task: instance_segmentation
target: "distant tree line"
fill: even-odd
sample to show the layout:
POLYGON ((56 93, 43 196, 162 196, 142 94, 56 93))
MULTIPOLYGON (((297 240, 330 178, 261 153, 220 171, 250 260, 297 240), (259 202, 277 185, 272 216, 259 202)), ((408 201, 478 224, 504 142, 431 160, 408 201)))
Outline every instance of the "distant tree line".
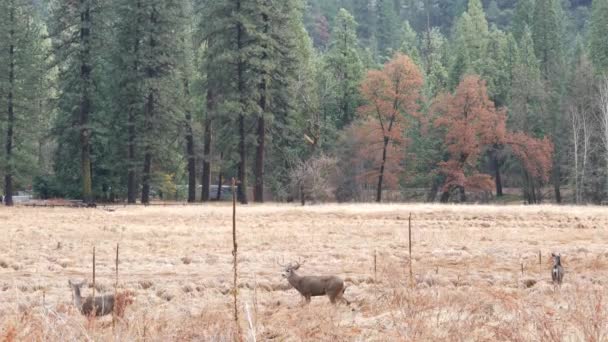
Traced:
POLYGON ((209 201, 220 196, 221 187, 212 193, 212 184, 224 184, 232 177, 238 179, 239 202, 265 202, 267 193, 279 201, 376 201, 404 199, 409 189, 422 189, 414 200, 458 202, 505 196, 505 188, 520 188, 526 203, 554 202, 601 203, 608 199, 608 0, 457 0, 75 0, 0 0, 0 176, 7 206, 17 190, 33 190, 41 198, 61 197, 78 198, 88 203, 103 201, 150 202, 153 198, 209 201))

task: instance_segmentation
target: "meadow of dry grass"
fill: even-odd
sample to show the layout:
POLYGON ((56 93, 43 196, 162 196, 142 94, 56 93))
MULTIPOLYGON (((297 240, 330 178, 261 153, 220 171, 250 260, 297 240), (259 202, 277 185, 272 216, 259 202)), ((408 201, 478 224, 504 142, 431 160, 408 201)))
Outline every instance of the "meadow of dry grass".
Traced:
MULTIPOLYGON (((596 207, 517 206, 363 205, 334 205, 298 207, 288 204, 238 207, 239 261, 239 298, 242 338, 247 340, 306 341, 330 340, 341 341, 498 341, 608 341, 608 231, 608 209, 596 207), (301 274, 337 274, 347 280, 346 296, 353 304, 332 306, 326 297, 316 298, 307 307, 281 276, 277 260, 289 261, 306 258, 301 274), (562 252, 566 274, 563 286, 556 291, 550 281, 550 252, 562 252), (407 243, 407 215, 413 214, 413 252, 414 288, 409 287, 407 243), (374 280, 374 252, 377 256, 377 274, 374 280), (542 255, 542 265, 538 263, 539 250, 542 255)), ((231 209, 228 205, 213 205, 101 209, 0 208, 0 340, 148 340, 152 341, 187 340, 229 341, 235 339, 238 331, 232 322, 231 299, 232 260, 231 209), (92 246, 97 249, 97 292, 113 292, 114 248, 121 243, 120 288, 134 291, 136 299, 113 330, 110 318, 103 317, 90 324, 72 306, 68 280, 91 279, 92 246)))

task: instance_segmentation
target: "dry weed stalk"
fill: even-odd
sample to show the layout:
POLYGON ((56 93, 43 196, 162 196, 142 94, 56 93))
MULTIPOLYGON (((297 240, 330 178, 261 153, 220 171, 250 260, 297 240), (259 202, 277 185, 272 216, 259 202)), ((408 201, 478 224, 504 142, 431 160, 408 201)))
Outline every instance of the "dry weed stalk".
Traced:
POLYGON ((409 248, 409 267, 410 287, 412 288, 414 287, 414 283, 412 265, 412 242, 411 225, 411 221, 412 215, 410 212, 408 220, 408 230, 409 242, 408 240, 409 248))
MULTIPOLYGON (((118 274, 119 256, 119 243, 117 243, 116 248, 115 270, 115 276, 114 293, 114 297, 118 302, 118 290, 117 292, 119 276, 118 274)), ((114 307, 112 321, 112 326, 113 332, 115 332, 116 318, 117 313, 118 305, 115 305, 114 307)))
POLYGON ((373 262, 374 262, 373 268, 374 272, 374 284, 377 284, 377 250, 374 250, 373 262))
POLYGON ((232 250, 233 258, 233 288, 234 312, 234 320, 238 331, 240 336, 242 336, 239 322, 238 309, 238 263, 237 254, 238 250, 236 230, 236 182, 235 178, 232 178, 232 193, 233 197, 232 226, 233 252, 232 250))
POLYGON ((93 248, 93 256, 92 263, 93 263, 92 267, 93 273, 92 280, 93 288, 92 292, 93 304, 92 315, 91 313, 90 323, 94 332, 95 328, 95 321, 96 311, 97 309, 95 303, 96 280, 96 250, 94 245, 93 248))

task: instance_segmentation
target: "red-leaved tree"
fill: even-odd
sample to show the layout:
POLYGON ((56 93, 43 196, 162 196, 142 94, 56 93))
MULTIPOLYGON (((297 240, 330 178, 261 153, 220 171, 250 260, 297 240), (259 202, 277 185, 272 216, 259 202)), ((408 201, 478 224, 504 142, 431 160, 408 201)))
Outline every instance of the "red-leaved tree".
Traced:
POLYGON ((385 178, 396 182, 398 171, 397 167, 405 156, 405 132, 409 118, 415 118, 419 116, 419 105, 423 83, 423 76, 416 64, 407 56, 398 53, 393 59, 385 64, 382 70, 370 70, 361 86, 361 94, 367 103, 358 109, 365 123, 358 127, 362 131, 358 133, 367 143, 360 152, 368 157, 373 153, 371 169, 365 176, 377 178, 376 202, 381 202, 385 178), (389 170, 390 176, 386 175, 389 170), (386 167, 390 165, 390 170, 386 167))
POLYGON ((529 204, 538 203, 541 201, 540 188, 536 188, 534 184, 546 184, 549 180, 553 164, 553 158, 554 146, 551 140, 547 137, 540 139, 533 138, 522 132, 511 132, 507 135, 505 143, 511 150, 514 156, 521 162, 524 173, 524 181, 528 183, 526 190, 525 196, 529 204))
POLYGON ((530 137, 523 133, 516 133, 508 132, 506 128, 506 111, 502 109, 497 109, 488 96, 485 81, 474 75, 465 76, 453 94, 442 94, 436 99, 433 108, 439 115, 435 122, 435 127, 445 128, 445 142, 449 155, 449 160, 440 163, 441 172, 445 175, 445 181, 443 189, 442 202, 447 202, 452 192, 458 188, 460 195, 460 201, 466 201, 465 189, 472 191, 491 191, 493 187, 493 181, 490 175, 479 172, 478 168, 479 156, 489 148, 497 148, 510 147, 514 156, 520 160, 525 170, 532 176, 545 182, 550 175, 553 149, 552 143, 547 139, 540 140, 530 137))

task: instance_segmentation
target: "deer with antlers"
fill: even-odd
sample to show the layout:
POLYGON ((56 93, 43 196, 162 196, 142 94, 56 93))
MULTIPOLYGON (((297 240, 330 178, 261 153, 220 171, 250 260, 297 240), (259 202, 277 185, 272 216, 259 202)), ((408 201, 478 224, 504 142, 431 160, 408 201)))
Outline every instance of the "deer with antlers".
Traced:
POLYGON ((300 276, 295 272, 305 263, 303 262, 299 261, 294 264, 290 263, 286 265, 278 264, 284 268, 282 275, 303 297, 306 301, 306 303, 310 303, 311 297, 328 295, 331 303, 334 304, 339 300, 345 302, 348 306, 351 303, 343 297, 346 288, 342 279, 336 276, 300 276))

